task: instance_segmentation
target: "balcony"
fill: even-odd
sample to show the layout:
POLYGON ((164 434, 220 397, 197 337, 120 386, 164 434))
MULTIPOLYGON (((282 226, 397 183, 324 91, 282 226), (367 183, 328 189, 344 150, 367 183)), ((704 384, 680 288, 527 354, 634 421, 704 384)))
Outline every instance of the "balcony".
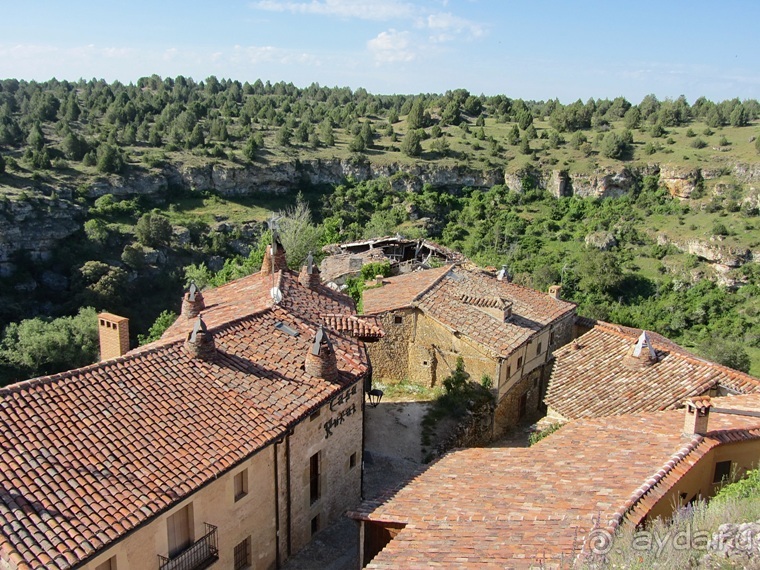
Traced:
POLYGON ((218 548, 217 527, 204 522, 206 531, 204 535, 183 551, 171 558, 169 558, 159 555, 159 570, 202 570, 209 567, 218 560, 218 548))

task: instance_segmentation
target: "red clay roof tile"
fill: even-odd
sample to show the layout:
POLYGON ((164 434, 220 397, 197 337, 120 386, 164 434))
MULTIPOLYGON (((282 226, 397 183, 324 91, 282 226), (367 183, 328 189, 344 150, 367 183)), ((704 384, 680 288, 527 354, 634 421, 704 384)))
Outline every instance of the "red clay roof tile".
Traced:
POLYGON ((23 382, 0 389, 0 446, 4 451, 0 460, 0 555, 16 559, 20 568, 68 568, 92 555, 98 547, 135 528, 284 433, 291 426, 342 389, 360 380, 367 373, 368 362, 363 344, 349 334, 327 329, 337 356, 339 376, 333 383, 309 376, 301 368, 323 314, 351 316, 354 312, 351 299, 320 286, 315 292, 299 285, 295 273, 284 272, 269 276, 254 275, 203 293, 208 305, 202 315, 215 341, 219 356, 213 361, 192 360, 183 349, 183 340, 193 323, 181 317, 161 340, 121 357, 69 372, 23 382), (302 333, 293 337, 274 328, 279 320, 302 333), (271 286, 278 286, 284 295, 279 305, 271 302, 271 286))

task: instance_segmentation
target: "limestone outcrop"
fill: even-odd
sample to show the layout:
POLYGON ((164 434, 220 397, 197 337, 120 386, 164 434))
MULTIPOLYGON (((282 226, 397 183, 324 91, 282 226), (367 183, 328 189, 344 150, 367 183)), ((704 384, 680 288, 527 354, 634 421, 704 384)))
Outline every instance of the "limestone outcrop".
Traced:
POLYGON ((11 276, 16 270, 14 259, 16 255, 23 254, 33 261, 44 261, 49 259, 55 246, 61 241, 69 237, 81 228, 82 211, 80 207, 70 202, 40 195, 29 196, 23 193, 12 195, 0 202, 0 276, 11 276))

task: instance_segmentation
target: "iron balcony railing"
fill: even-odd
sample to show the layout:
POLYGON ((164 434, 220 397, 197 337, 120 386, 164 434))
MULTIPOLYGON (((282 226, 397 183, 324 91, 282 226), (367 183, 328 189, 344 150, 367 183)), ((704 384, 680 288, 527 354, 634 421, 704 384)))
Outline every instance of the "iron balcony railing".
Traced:
POLYGON ((211 566, 214 562, 218 560, 218 546, 217 527, 204 522, 206 532, 202 537, 180 553, 170 558, 159 555, 159 570, 202 570, 211 566))

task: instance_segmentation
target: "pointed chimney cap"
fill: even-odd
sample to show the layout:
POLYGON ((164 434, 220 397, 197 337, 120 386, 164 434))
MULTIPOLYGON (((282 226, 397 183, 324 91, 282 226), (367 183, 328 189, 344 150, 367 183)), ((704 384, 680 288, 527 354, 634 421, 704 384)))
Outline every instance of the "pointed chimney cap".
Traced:
POLYGON ((331 348, 331 343, 322 326, 320 326, 315 336, 314 342, 312 346, 311 353, 316 356, 320 355, 321 350, 323 345, 328 348, 331 348))
POLYGON ((205 323, 199 314, 197 319, 190 335, 190 340, 193 342, 197 342, 197 337, 198 333, 208 334, 208 330, 205 323))
POLYGON ((188 300, 192 302, 196 301, 196 295, 198 292, 198 288, 194 281, 192 281, 189 288, 188 295, 188 300))
POLYGON ((632 354, 633 356, 638 358, 645 357, 652 361, 657 361, 657 354, 650 341, 647 331, 642 331, 633 349, 632 354))

